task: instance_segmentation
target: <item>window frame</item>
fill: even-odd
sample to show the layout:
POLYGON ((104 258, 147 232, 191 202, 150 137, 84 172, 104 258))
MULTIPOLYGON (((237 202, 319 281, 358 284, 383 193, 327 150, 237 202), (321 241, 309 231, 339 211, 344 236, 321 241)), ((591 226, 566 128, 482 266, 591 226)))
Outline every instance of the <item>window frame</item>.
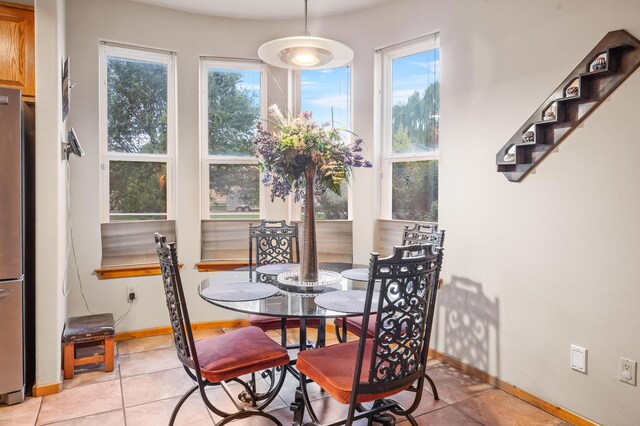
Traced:
POLYGON ((176 53, 167 51, 153 50, 132 46, 124 46, 101 42, 100 47, 99 74, 99 121, 101 194, 100 199, 100 214, 102 223, 111 223, 110 200, 110 161, 128 161, 152 163, 165 163, 167 174, 166 186, 167 196, 167 207, 166 218, 160 218, 151 220, 175 220, 176 160, 177 133, 176 122, 177 117, 176 68, 176 53), (159 63, 167 65, 167 154, 122 153, 108 151, 108 90, 107 73, 108 57, 115 57, 132 60, 159 63))
MULTIPOLYGON (((292 114, 300 114, 302 111, 302 70, 289 70, 289 87, 291 87, 289 100, 289 104, 293 106, 292 114)), ((353 62, 339 68, 349 67, 349 125, 348 130, 353 132, 354 126, 354 103, 353 99, 354 87, 354 71, 353 62)), ((347 219, 321 219, 324 221, 353 221, 353 195, 352 193, 353 175, 347 185, 347 219)), ((295 203, 291 196, 288 210, 290 221, 302 221, 302 202, 295 203)), ((353 135, 351 141, 353 144, 353 135)), ((317 70, 308 70, 311 71, 319 71, 317 70)))
POLYGON ((440 166, 439 143, 437 151, 420 153, 411 153, 393 154, 392 149, 393 137, 392 133, 393 85, 393 75, 392 70, 393 60, 435 49, 440 49, 440 37, 438 32, 418 39, 386 48, 381 50, 381 126, 381 164, 380 168, 381 188, 381 218, 387 220, 393 220, 392 193, 392 183, 393 173, 392 168, 394 163, 418 162, 436 160, 440 166))
MULTIPOLYGON (((200 212, 201 220, 229 220, 227 219, 213 217, 209 209, 209 165, 214 164, 253 164, 258 165, 259 161, 255 156, 241 157, 243 156, 209 155, 208 136, 208 100, 209 96, 208 83, 208 69, 213 68, 244 71, 260 71, 260 119, 266 126, 267 108, 267 68, 264 62, 256 60, 207 57, 200 57, 200 64, 199 68, 200 78, 200 170, 201 179, 200 204, 200 212)), ((259 174, 259 218, 265 217, 266 205, 266 188, 261 184, 262 174, 259 174)), ((244 217, 241 213, 231 220, 257 220, 254 218, 244 217)))

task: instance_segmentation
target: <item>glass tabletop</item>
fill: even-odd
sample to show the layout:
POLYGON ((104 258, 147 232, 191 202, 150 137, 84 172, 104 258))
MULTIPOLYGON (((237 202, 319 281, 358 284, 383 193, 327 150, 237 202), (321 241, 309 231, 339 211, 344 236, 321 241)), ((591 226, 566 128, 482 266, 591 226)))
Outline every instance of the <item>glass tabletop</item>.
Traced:
POLYGON ((199 294, 204 300, 216 306, 239 312, 279 317, 331 318, 362 315, 362 310, 355 312, 346 312, 334 311, 318 306, 315 302, 316 297, 323 294, 348 290, 360 290, 364 293, 368 283, 343 279, 336 285, 325 288, 323 292, 313 293, 293 293, 281 290, 278 294, 260 300, 242 301, 225 301, 215 300, 207 296, 208 292, 204 290, 212 286, 243 281, 247 279, 247 271, 230 271, 221 272, 207 278, 200 283, 199 294))

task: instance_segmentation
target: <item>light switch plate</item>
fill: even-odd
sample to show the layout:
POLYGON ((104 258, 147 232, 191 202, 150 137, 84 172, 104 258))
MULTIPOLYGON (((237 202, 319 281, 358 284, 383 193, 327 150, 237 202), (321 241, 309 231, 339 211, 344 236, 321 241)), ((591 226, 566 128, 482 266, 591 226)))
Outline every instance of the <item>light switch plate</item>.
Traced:
POLYGON ((580 347, 575 345, 571 345, 571 368, 582 373, 587 374, 587 357, 588 349, 580 347))

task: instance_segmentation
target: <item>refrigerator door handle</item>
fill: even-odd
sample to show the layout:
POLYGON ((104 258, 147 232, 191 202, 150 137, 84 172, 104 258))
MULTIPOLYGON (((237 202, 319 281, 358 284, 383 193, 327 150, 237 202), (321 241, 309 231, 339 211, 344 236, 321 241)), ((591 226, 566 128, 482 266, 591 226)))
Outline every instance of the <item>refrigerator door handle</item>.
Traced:
POLYGON ((4 289, 0 289, 0 299, 6 297, 10 296, 13 292, 13 290, 4 289))

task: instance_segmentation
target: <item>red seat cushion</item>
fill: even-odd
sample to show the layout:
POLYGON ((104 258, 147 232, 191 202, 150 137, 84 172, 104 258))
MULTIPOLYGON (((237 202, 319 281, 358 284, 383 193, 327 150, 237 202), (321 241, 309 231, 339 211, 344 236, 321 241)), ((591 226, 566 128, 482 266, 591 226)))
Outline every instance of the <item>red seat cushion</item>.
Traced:
MULTIPOLYGON (((363 318, 362 316, 358 317, 346 317, 346 327, 348 331, 354 334, 359 335, 362 328, 363 318)), ((370 315, 369 322, 367 327, 368 331, 367 336, 369 338, 373 338, 375 331, 376 312, 370 315)), ((341 327, 345 324, 345 318, 337 318, 333 321, 336 326, 341 327)))
MULTIPOLYGON (((302 351, 298 354, 296 366, 299 371, 310 378, 339 402, 347 405, 350 401, 359 341, 343 343, 317 349, 302 351)), ((373 344, 373 339, 367 339, 360 377, 360 382, 367 382, 373 344)), ((395 394, 409 387, 411 383, 390 391, 373 394, 360 394, 357 399, 359 403, 372 401, 395 394)))
POLYGON ((202 376, 211 382, 218 382, 228 380, 246 374, 287 364, 289 360, 289 356, 286 350, 269 338, 263 331, 256 327, 246 327, 218 336, 196 342, 196 348, 202 376))
MULTIPOLYGON (((275 330, 281 330, 281 318, 272 316, 258 315, 250 314, 248 318, 250 325, 258 327, 264 331, 275 330)), ((300 328, 300 318, 291 317, 286 319, 286 328, 300 328)), ((318 328, 320 323, 320 319, 308 319, 306 323, 307 327, 318 328)))

